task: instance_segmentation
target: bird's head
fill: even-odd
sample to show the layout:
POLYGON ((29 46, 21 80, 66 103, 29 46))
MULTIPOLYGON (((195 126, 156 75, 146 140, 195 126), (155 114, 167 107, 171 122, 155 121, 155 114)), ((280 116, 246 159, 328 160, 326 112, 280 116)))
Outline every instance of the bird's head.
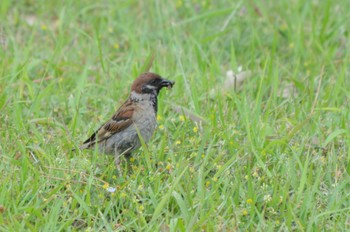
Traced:
POLYGON ((142 74, 134 81, 131 88, 132 93, 133 91, 139 94, 154 94, 158 95, 159 92, 163 87, 172 88, 175 83, 176 82, 172 81, 162 78, 160 75, 153 73, 147 72, 142 74))

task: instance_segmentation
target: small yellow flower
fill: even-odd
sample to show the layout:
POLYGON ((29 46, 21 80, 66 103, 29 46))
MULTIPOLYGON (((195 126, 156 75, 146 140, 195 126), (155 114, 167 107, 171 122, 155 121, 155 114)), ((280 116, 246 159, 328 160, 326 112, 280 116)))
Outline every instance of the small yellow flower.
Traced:
POLYGON ((135 160, 134 156, 133 158, 132 156, 130 159, 130 163, 131 161, 133 163, 135 160))
POLYGON ((200 156, 204 159, 205 158, 205 154, 203 154, 200 156))
POLYGON ((139 208, 140 211, 144 211, 144 206, 142 205, 140 205, 139 208))
POLYGON ((114 175, 113 174, 112 179, 117 179, 116 175, 114 175))
POLYGON ((178 140, 174 143, 177 145, 180 145, 181 143, 182 142, 178 140))
POLYGON ((245 175, 245 179, 248 180, 249 178, 249 176, 247 175, 245 175))
POLYGON ((206 185, 205 183, 206 187, 209 187, 210 183, 210 181, 206 181, 206 185))
POLYGON ((113 45, 115 49, 119 49, 119 47, 120 47, 118 43, 116 43, 113 45))
POLYGON ((164 125, 159 125, 159 129, 162 130, 164 129, 164 125))
POLYGON ((217 177, 213 177, 213 181, 216 182, 218 181, 218 178, 217 177))
POLYGON ((250 198, 246 200, 247 205, 248 204, 252 204, 253 202, 254 201, 250 198))
POLYGON ((242 216, 247 216, 248 215, 248 211, 247 210, 243 210, 242 214, 244 215, 242 216))
POLYGON ((107 189, 109 186, 108 182, 107 184, 106 182, 103 186, 104 189, 107 189))
POLYGON ((171 170, 171 164, 167 164, 166 168, 168 171, 171 170))
POLYGON ((194 133, 197 133, 198 131, 198 127, 194 127, 193 130, 194 133))
POLYGON ((176 7, 176 8, 180 8, 183 4, 184 3, 180 0, 176 1, 176 5, 175 3, 176 7))
POLYGON ((162 116, 158 115, 157 114, 157 119, 158 121, 162 119, 162 116))
POLYGON ((47 31, 47 26, 44 24, 42 24, 41 27, 41 29, 45 31, 46 29, 47 31))
POLYGON ((179 120, 183 122, 184 120, 185 122, 185 117, 182 115, 180 115, 179 118, 179 120))

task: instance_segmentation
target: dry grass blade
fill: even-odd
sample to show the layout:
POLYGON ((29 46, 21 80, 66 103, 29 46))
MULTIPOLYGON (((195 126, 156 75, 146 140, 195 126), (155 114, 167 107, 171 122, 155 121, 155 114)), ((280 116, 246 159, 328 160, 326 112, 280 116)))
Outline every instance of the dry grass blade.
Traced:
POLYGON ((324 67, 323 65, 321 71, 320 75, 320 79, 319 80, 317 89, 315 98, 312 106, 310 115, 313 115, 318 99, 320 91, 322 80, 324 73, 324 67))
POLYGON ((145 63, 141 69, 141 73, 146 72, 148 72, 151 68, 153 64, 155 57, 155 53, 152 53, 149 57, 148 55, 147 61, 146 59, 145 63))
MULTIPOLYGON (((86 173, 79 171, 63 168, 53 167, 47 166, 45 166, 43 167, 51 170, 62 171, 66 173, 75 174, 77 174, 81 176, 82 177, 87 178, 89 177, 86 173)), ((85 181, 78 180, 80 181, 74 180, 66 179, 58 177, 49 176, 44 173, 40 173, 43 174, 41 175, 48 178, 57 180, 77 182, 80 183, 87 184, 89 184, 85 181)), ((107 182, 94 176, 93 175, 93 179, 97 181, 102 183, 102 185, 94 184, 93 185, 97 187, 101 187, 104 185, 108 184, 107 182)))
POLYGON ((4 32, 3 31, 3 30, 0 26, 0 46, 4 48, 4 49, 7 48, 7 40, 4 32))
POLYGON ((49 76, 44 78, 38 79, 33 80, 34 83, 40 83, 44 81, 47 81, 53 79, 53 77, 51 76, 49 76))
POLYGON ((184 107, 178 105, 172 104, 172 109, 179 114, 181 114, 185 116, 191 120, 199 124, 200 125, 207 122, 206 119, 199 115, 195 113, 184 107))

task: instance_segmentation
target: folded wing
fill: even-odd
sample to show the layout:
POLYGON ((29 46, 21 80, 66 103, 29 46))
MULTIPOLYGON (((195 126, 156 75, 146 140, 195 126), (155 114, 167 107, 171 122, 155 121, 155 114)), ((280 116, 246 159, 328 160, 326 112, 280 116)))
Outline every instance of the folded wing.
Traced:
POLYGON ((128 127, 133 123, 132 117, 135 109, 133 105, 130 100, 128 100, 120 107, 111 119, 104 124, 90 136, 90 138, 86 140, 80 148, 83 149, 92 147, 97 143, 103 142, 109 138, 113 135, 122 131, 128 127))

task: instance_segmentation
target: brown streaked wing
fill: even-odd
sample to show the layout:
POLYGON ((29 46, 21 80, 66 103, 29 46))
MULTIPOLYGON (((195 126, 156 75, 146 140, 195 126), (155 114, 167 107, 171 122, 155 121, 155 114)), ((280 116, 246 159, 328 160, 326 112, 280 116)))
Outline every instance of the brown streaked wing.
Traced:
POLYGON ((108 121, 103 125, 83 143, 83 147, 87 148, 92 146, 93 145, 97 142, 98 143, 105 140, 109 138, 114 134, 119 132, 123 130, 132 124, 132 117, 135 107, 131 103, 130 99, 123 104, 109 121, 108 121))

